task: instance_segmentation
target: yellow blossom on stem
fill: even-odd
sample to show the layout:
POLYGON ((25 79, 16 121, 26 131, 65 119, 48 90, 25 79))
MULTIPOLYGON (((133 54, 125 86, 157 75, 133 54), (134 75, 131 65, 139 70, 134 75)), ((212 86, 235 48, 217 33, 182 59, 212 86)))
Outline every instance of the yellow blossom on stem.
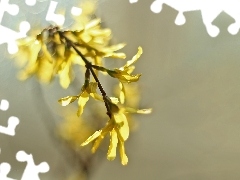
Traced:
POLYGON ((132 64, 136 62, 138 60, 142 53, 142 48, 140 47, 139 46, 137 54, 132 58, 132 60, 127 61, 127 62, 124 66, 120 68, 116 68, 113 70, 107 70, 107 73, 111 76, 115 78, 119 79, 120 82, 125 83, 129 83, 138 81, 141 75, 142 74, 131 75, 132 72, 135 68, 132 64))
POLYGON ((60 99, 58 101, 62 106, 66 106, 75 101, 78 99, 78 108, 77 115, 80 116, 82 115, 83 111, 84 108, 89 99, 89 96, 91 96, 95 99, 98 100, 103 101, 102 97, 96 92, 97 86, 97 82, 91 82, 89 83, 85 82, 79 95, 75 96, 67 96, 60 99))
POLYGON ((105 127, 98 131, 97 131, 84 142, 80 146, 84 146, 90 143, 90 142, 94 141, 93 148, 92 146, 92 150, 93 154, 96 151, 104 137, 109 133, 110 137, 110 143, 107 155, 107 159, 110 160, 114 160, 116 156, 116 149, 119 145, 119 149, 121 160, 122 165, 127 165, 128 161, 128 158, 125 152, 125 149, 124 142, 128 139, 129 135, 129 128, 127 119, 122 110, 118 108, 118 106, 112 103, 110 103, 112 116, 111 117, 108 121, 105 127))

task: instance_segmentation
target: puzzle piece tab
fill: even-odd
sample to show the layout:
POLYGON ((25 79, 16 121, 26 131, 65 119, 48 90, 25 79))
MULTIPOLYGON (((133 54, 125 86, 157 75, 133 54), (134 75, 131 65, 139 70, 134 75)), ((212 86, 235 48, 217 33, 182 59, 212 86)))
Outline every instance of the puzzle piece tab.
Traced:
POLYGON ((25 0, 25 3, 29 6, 34 6, 35 5, 37 1, 35 0, 25 0))
POLYGON ((0 35, 0 45, 4 43, 7 43, 8 45, 8 51, 10 54, 14 54, 18 51, 18 47, 16 41, 17 40, 21 38, 22 38, 26 37, 26 33, 30 30, 30 24, 28 22, 24 21, 20 23, 19 30, 21 31, 17 32, 16 32, 8 28, 1 25, 0 26, 0 30, 1 34, 0 35))
POLYGON ((0 110, 4 111, 8 110, 9 106, 9 102, 7 100, 3 99, 2 99, 0 103, 0 110))
POLYGON ((65 18, 62 14, 55 14, 55 10, 57 6, 58 2, 54 1, 51 1, 50 3, 46 17, 46 20, 52 22, 56 23, 56 25, 61 26, 64 24, 65 18))
POLYGON ((39 173, 44 173, 48 172, 50 168, 47 162, 43 162, 38 165, 35 165, 32 154, 28 154, 24 151, 18 151, 16 155, 16 159, 20 162, 27 162, 27 164, 23 174, 21 180, 40 180, 39 175, 39 173))
POLYGON ((56 25, 61 26, 67 27, 71 25, 73 21, 69 16, 69 15, 74 16, 80 16, 82 12, 82 9, 76 6, 74 6, 74 2, 72 1, 56 2, 58 1, 51 1, 49 7, 46 17, 46 21, 48 21, 56 23, 56 25), (64 8, 64 14, 65 15, 56 13, 57 10, 59 10, 59 6, 62 12, 64 8), (68 20, 66 24, 65 19, 69 19, 68 20), (58 4, 59 2, 60 4, 60 5, 58 4))
MULTIPOLYGON (((16 127, 19 123, 20 122, 18 118, 14 116, 10 116, 12 117, 9 117, 8 122, 8 126, 6 127, 4 127, 0 125, 0 133, 2 133, 8 135, 13 136, 15 135, 15 131, 16 127)), ((0 103, 0 110, 4 111, 8 110, 9 106, 9 102, 7 100, 3 99, 2 99, 0 103)))
POLYGON ((15 180, 17 179, 13 179, 8 177, 7 176, 11 169, 11 167, 9 163, 4 162, 0 164, 0 180, 15 180))
POLYGON ((5 12, 9 12, 8 13, 14 16, 18 14, 19 10, 19 7, 17 5, 13 4, 9 4, 9 0, 1 0, 0 3, 0 24, 2 21, 2 19, 5 12))
POLYGON ((130 3, 134 3, 138 2, 138 0, 129 0, 130 3))
POLYGON ((7 134, 5 135, 13 136, 15 135, 15 131, 16 127, 19 123, 20 122, 18 118, 14 116, 11 116, 8 120, 8 126, 6 127, 4 127, 0 125, 0 133, 7 134))

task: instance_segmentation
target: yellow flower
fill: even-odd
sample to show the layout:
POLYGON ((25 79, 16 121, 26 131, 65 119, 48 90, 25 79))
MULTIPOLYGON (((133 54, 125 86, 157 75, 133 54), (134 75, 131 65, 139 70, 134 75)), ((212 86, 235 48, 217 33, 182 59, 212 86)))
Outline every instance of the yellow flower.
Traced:
POLYGON ((120 104, 119 106, 122 110, 123 108, 124 113, 127 118, 130 130, 131 131, 135 131, 138 127, 138 120, 137 122, 132 114, 133 113, 144 114, 148 114, 152 112, 152 110, 151 108, 147 109, 137 109, 139 108, 140 94, 139 89, 140 89, 138 84, 134 83, 128 84, 119 82, 118 86, 116 86, 115 93, 119 98, 119 102, 120 104))
POLYGON ((94 144, 92 148, 92 152, 94 153, 97 149, 104 138, 109 132, 110 136, 110 143, 107 155, 107 159, 110 160, 114 160, 116 156, 116 149, 119 145, 119 149, 121 160, 122 165, 126 165, 128 162, 128 158, 125 152, 125 149, 124 142, 128 139, 129 135, 129 128, 127 119, 122 110, 118 108, 118 106, 112 103, 110 104, 111 108, 111 111, 112 115, 105 127, 98 131, 97 131, 84 142, 80 146, 84 146, 88 144, 94 140, 94 144))
POLYGON ((82 115, 83 111, 84 108, 89 99, 89 96, 91 96, 95 99, 98 100, 103 101, 102 97, 96 92, 98 82, 91 82, 89 83, 85 83, 83 86, 80 94, 76 96, 67 96, 60 99, 58 101, 62 106, 66 106, 75 101, 78 99, 78 108, 77 115, 80 116, 82 115))
POLYGON ((136 55, 132 58, 132 60, 127 61, 127 62, 124 66, 120 68, 116 68, 112 71, 113 70, 107 70, 107 73, 111 76, 115 78, 118 78, 120 82, 125 83, 129 83, 138 81, 141 75, 142 74, 131 75, 131 74, 135 68, 132 64, 136 62, 138 60, 142 53, 142 48, 140 47, 138 47, 138 51, 136 55))

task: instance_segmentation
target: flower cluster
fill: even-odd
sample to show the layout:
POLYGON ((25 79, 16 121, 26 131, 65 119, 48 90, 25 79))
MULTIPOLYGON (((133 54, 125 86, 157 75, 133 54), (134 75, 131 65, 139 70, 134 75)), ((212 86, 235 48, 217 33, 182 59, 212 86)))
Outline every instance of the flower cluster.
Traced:
MULTIPOLYGON (((129 112, 124 108, 121 108, 115 104, 110 100, 108 102, 110 107, 112 116, 111 117, 107 122, 105 127, 98 131, 97 131, 84 142, 80 146, 84 146, 88 144, 93 141, 95 141, 92 150, 93 154, 95 152, 104 138, 109 132, 110 138, 110 143, 107 155, 107 159, 110 160, 114 160, 116 156, 116 151, 117 145, 119 145, 119 149, 121 160, 122 165, 126 165, 128 162, 128 158, 125 152, 125 148, 124 144, 127 139, 128 139, 129 135, 129 128, 128 121, 125 114, 129 112)), ((151 108, 146 110, 137 110, 134 112, 145 114, 147 114, 151 112, 151 108)))
MULTIPOLYGON (((40 81, 48 83, 57 75, 59 76, 60 83, 63 88, 67 88, 71 82, 73 78, 73 72, 72 67, 76 64, 80 65, 85 66, 85 64, 69 43, 67 43, 65 38, 60 37, 59 31, 59 27, 50 27, 45 29, 39 34, 35 37, 30 37, 23 39, 18 42, 19 47, 19 51, 17 55, 18 62, 23 68, 19 75, 20 79, 24 80, 33 75, 37 75, 40 81)), ((117 58, 125 59, 125 54, 114 52, 121 49, 126 45, 124 44, 119 44, 112 46, 108 46, 109 42, 111 38, 111 29, 102 29, 100 25, 101 22, 100 19, 95 19, 87 23, 85 27, 79 30, 73 31, 67 30, 62 32, 64 36, 68 38, 67 42, 71 41, 74 45, 82 54, 85 57, 93 64, 98 65, 102 65, 102 58, 106 57, 117 58)))
POLYGON ((114 160, 116 156, 116 149, 118 142, 120 151, 121 161, 123 165, 127 165, 128 159, 125 153, 124 142, 128 139, 129 133, 129 129, 128 122, 125 115, 124 114, 117 106, 109 101, 109 105, 111 106, 111 111, 112 115, 108 122, 107 122, 105 127, 98 131, 97 131, 84 142, 80 146, 84 146, 95 140, 92 150, 93 154, 96 151, 104 137, 109 133, 110 135, 110 142, 109 149, 107 155, 107 159, 110 160, 114 160))

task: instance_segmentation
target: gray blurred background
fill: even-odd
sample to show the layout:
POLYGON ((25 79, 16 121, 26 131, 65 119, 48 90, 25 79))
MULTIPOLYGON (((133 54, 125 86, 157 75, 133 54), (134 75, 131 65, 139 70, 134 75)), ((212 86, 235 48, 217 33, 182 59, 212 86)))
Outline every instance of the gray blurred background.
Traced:
MULTIPOLYGON (((154 112, 150 115, 136 115, 135 117, 139 123, 139 129, 132 133, 126 144, 127 153, 129 157, 129 164, 125 167, 121 166, 118 158, 112 163, 103 158, 92 174, 91 180, 149 179, 176 180, 240 179, 240 110, 240 39, 239 34, 232 36, 227 31, 227 27, 235 21, 225 13, 221 13, 214 22, 220 29, 220 33, 215 39, 209 36, 203 24, 200 11, 185 13, 186 23, 182 26, 177 26, 173 23, 178 12, 168 6, 164 5, 161 14, 153 14, 149 8, 152 1, 141 1, 132 5, 126 0, 101 0, 99 5, 97 14, 101 17, 106 26, 112 29, 115 42, 125 42, 129 45, 124 49, 129 57, 133 57, 139 45, 143 47, 143 54, 137 64, 137 72, 142 73, 140 83, 142 98, 141 107, 152 107, 154 112)), ((56 80, 52 85, 40 87, 35 83, 36 79, 30 79, 25 82, 21 82, 16 79, 17 70, 12 61, 7 58, 0 58, 0 99, 8 99, 11 107, 5 112, 0 111, 1 125, 6 124, 9 116, 14 115, 20 118, 20 123, 17 129, 17 135, 13 137, 0 134, 1 150, 0 161, 10 163, 12 167, 9 177, 20 179, 18 174, 22 174, 25 164, 16 161, 15 156, 17 151, 24 150, 28 153, 32 153, 36 164, 46 160, 51 167, 48 173, 39 175, 41 179, 66 179, 65 174, 71 172, 72 168, 66 161, 66 159, 53 141, 46 127, 52 127, 57 120, 57 111, 62 109, 57 106, 57 99, 68 94, 61 89, 56 80), (50 114, 55 117, 49 117, 49 122, 45 117, 50 114), (43 100, 49 106, 41 106, 43 100), (47 102, 56 102, 54 106, 47 102)), ((6 45, 0 45, 0 54, 6 54, 6 45)), ((44 16, 44 11, 37 16, 44 16)))

